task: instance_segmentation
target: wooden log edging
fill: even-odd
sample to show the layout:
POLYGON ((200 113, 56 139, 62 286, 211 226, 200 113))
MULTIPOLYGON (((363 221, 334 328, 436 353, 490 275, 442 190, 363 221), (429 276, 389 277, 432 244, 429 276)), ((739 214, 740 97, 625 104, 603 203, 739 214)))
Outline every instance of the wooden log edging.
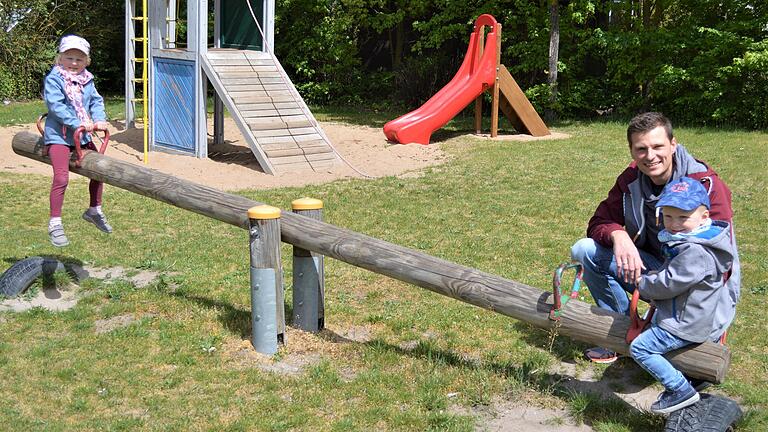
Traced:
MULTIPOLYGON (((491 274, 486 273, 381 240, 285 211, 281 219, 281 241, 387 276, 416 285, 446 296, 548 329, 554 325, 547 317, 552 305, 551 293, 491 274)), ((146 167, 121 161, 90 151, 84 156, 80 169, 70 162, 70 171, 248 230, 247 209, 262 203, 177 178, 146 167)), ((572 299, 562 313, 558 333, 582 341, 601 346, 626 354, 629 346, 624 341, 630 318, 572 299)), ((727 347, 709 342, 678 350, 665 356, 678 368, 691 377, 718 383, 723 382, 730 363, 730 352, 727 347)), ((17 154, 50 164, 49 158, 42 156, 43 143, 39 136, 28 132, 20 132, 14 136, 12 147, 17 154)))

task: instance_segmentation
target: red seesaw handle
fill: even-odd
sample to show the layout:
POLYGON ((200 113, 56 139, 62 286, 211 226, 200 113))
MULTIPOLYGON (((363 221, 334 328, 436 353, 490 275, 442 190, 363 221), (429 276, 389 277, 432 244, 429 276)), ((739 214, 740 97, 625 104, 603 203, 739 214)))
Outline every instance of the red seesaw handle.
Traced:
MULTIPOLYGON (((75 130, 74 137, 75 149, 77 157, 76 166, 79 167, 84 156, 80 141, 82 134, 86 132, 85 127, 81 126, 75 130)), ((98 130, 104 132, 104 136, 101 147, 98 151, 100 154, 104 154, 107 148, 110 136, 109 130, 105 129, 95 129, 94 127, 93 131, 94 135, 98 130)))
POLYGON ((640 318, 637 310, 640 294, 639 289, 635 289, 632 295, 630 306, 630 325, 625 338, 626 343, 631 343, 645 328, 651 321, 652 318, 655 311, 655 306, 651 303, 645 319, 640 318))
POLYGON ((48 113, 42 113, 38 118, 36 123, 37 129, 42 136, 44 136, 44 131, 43 120, 47 117, 48 113))

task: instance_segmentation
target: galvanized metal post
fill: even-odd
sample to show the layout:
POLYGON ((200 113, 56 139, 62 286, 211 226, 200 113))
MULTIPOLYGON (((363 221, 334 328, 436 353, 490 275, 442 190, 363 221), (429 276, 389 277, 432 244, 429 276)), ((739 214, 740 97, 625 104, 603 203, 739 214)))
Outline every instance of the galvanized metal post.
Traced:
MULTIPOLYGON (((304 331, 315 332, 324 329, 324 256, 295 246, 293 250, 293 324, 304 331)), ((322 222, 322 214, 323 202, 317 199, 307 198, 292 201, 292 212, 317 220, 322 222)))
POLYGON ((284 343, 284 307, 282 281, 282 271, 280 255, 280 209, 262 204, 248 209, 248 215, 250 223, 250 264, 252 345, 258 352, 269 355, 276 354, 278 347, 278 343, 284 343))

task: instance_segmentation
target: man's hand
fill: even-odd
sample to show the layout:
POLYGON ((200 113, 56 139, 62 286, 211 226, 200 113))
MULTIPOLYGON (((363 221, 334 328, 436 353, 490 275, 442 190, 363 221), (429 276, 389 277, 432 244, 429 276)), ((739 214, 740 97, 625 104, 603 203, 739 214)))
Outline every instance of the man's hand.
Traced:
POLYGON ((611 237, 613 242, 613 249, 617 270, 617 275, 626 283, 637 283, 640 279, 642 272, 645 268, 638 251, 632 240, 626 232, 622 230, 618 230, 611 233, 611 237))

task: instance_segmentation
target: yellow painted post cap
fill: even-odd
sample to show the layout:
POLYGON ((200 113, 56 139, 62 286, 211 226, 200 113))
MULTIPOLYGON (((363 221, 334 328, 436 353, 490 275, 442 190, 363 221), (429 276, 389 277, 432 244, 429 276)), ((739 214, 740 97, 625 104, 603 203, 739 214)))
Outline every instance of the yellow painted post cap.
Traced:
POLYGON ((304 197, 306 198, 297 199, 292 202, 292 210, 315 210, 323 208, 323 201, 314 198, 304 197))
POLYGON ((262 220, 271 219, 275 219, 280 218, 281 213, 280 209, 272 206, 266 205, 261 205, 252 207, 248 211, 248 217, 251 219, 262 220))

